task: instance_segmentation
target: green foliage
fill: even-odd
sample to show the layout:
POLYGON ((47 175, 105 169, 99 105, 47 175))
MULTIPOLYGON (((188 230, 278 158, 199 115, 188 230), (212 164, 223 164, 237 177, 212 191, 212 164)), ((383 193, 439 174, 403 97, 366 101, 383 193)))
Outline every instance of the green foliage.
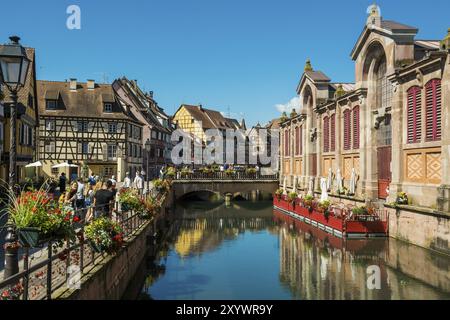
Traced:
POLYGON ((123 242, 123 231, 119 224, 106 217, 102 217, 95 220, 85 228, 85 235, 86 239, 99 248, 103 251, 112 252, 118 250, 121 246, 123 242))
POLYGON ((356 216, 361 215, 367 215, 369 213, 366 207, 366 206, 358 206, 352 209, 352 213, 356 216))
POLYGON ((295 192, 290 192, 288 195, 288 200, 289 202, 293 202, 298 196, 299 195, 295 192))

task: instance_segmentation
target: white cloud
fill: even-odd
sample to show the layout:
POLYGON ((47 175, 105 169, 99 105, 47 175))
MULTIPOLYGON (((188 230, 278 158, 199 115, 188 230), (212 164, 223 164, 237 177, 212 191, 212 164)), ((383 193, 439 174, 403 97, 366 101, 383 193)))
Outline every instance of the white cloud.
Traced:
POLYGON ((298 112, 299 112, 302 107, 301 102, 301 97, 297 96, 293 98, 288 102, 284 104, 276 104, 275 107, 280 113, 285 112, 289 114, 294 108, 298 114, 298 112))

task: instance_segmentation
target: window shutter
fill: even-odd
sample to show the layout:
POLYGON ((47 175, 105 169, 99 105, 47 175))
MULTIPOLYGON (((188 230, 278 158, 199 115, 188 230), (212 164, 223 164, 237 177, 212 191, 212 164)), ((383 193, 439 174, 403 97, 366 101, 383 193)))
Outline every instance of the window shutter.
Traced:
POLYGON ((421 141, 421 109, 422 102, 421 97, 421 89, 417 86, 409 89, 407 93, 407 98, 408 96, 407 103, 408 103, 407 110, 408 115, 407 116, 407 143, 416 143, 421 141))
POLYGON ((303 140, 302 136, 303 126, 300 126, 299 129, 299 154, 302 155, 303 153, 303 140))
POLYGON ((332 114, 330 120, 330 151, 333 152, 335 151, 335 117, 336 119, 335 114, 332 114))
POLYGON ((437 141, 441 139, 441 79, 433 79, 426 84, 426 141, 437 141))
POLYGON ((329 152, 329 118, 327 115, 323 120, 323 151, 325 152, 329 152))
POLYGON ((351 126, 350 119, 350 110, 345 110, 344 113, 344 150, 349 150, 350 148, 351 143, 350 142, 350 124, 351 126))
POLYGON ((298 125, 295 129, 295 155, 299 155, 300 153, 299 136, 300 128, 298 125))
POLYGON ((359 106, 355 106, 353 110, 353 149, 359 149, 360 145, 360 118, 359 111, 360 107, 359 106))

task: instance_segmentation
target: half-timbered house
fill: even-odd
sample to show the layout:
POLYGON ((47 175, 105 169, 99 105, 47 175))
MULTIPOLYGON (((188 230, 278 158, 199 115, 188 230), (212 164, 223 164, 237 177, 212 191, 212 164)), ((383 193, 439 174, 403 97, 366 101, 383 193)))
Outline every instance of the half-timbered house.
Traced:
POLYGON ((112 85, 119 99, 120 103, 132 113, 138 120, 144 124, 143 131, 143 144, 140 146, 144 149, 142 167, 146 169, 148 157, 148 174, 150 178, 156 177, 159 173, 161 167, 171 163, 170 157, 170 153, 172 149, 172 144, 170 139, 170 135, 172 131, 170 119, 164 112, 164 111, 153 98, 153 92, 145 93, 139 88, 136 80, 130 80, 125 77, 123 77, 114 81, 112 85), (147 153, 145 145, 148 139, 150 142, 150 149, 147 153))
POLYGON ((76 175, 86 176, 90 174, 106 177, 116 176, 120 182, 128 171, 142 170, 142 156, 143 124, 127 109, 119 102, 110 84, 96 84, 92 79, 84 83, 77 82, 75 78, 65 82, 47 81, 37 81, 40 114, 39 143, 40 159, 43 163, 43 172, 48 176, 55 176, 63 170, 72 178, 76 175), (79 166, 70 169, 56 169, 52 166, 66 162, 79 166))

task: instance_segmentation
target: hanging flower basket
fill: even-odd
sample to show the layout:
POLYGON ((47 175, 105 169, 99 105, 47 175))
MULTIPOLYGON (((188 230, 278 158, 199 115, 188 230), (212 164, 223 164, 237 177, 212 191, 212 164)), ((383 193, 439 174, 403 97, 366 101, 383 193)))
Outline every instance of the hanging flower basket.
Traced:
POLYGON ((101 253, 101 252, 114 253, 121 248, 123 241, 123 233, 122 229, 119 224, 106 217, 102 217, 93 221, 92 223, 85 228, 85 237, 90 245, 94 251, 101 253))
POLYGON ((51 239, 50 238, 44 236, 39 228, 29 227, 27 228, 23 228, 17 229, 18 240, 21 246, 24 247, 28 247, 33 248, 38 247, 47 242, 51 239))

